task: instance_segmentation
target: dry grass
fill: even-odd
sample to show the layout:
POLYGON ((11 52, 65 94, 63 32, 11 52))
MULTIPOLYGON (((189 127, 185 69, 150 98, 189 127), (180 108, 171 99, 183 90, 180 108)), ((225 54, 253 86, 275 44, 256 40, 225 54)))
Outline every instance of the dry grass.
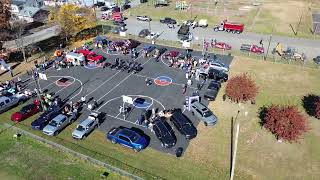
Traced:
MULTIPOLYGON (((257 105, 246 104, 242 106, 240 115, 238 118, 241 122, 239 146, 238 145, 237 169, 253 176, 254 179, 316 179, 320 174, 320 145, 315 143, 320 137, 320 121, 309 117, 309 123, 311 130, 297 143, 290 144, 285 142, 279 143, 271 133, 260 127, 258 116, 259 107, 272 103, 289 104, 297 105, 302 112, 304 111, 300 103, 303 96, 309 93, 314 93, 320 95, 320 80, 317 75, 320 71, 316 69, 303 68, 299 66, 296 66, 259 61, 243 58, 235 58, 231 68, 230 76, 241 73, 249 73, 256 82, 260 88, 260 93, 257 98, 257 105), (244 117, 244 111, 248 111, 248 116, 244 117)), ((198 126, 199 133, 196 139, 191 144, 187 151, 187 157, 192 159, 197 162, 203 163, 216 164, 223 167, 229 167, 230 153, 230 141, 231 118, 235 116, 239 106, 233 103, 226 101, 222 101, 223 87, 219 94, 218 100, 210 104, 210 107, 219 118, 219 122, 216 127, 209 129, 202 125, 198 126)))

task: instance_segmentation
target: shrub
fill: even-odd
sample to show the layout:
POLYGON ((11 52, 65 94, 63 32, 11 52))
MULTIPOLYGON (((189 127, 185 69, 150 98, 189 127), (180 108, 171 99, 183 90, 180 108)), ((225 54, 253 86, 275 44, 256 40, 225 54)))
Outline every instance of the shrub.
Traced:
POLYGON ((315 117, 319 119, 320 119, 320 100, 319 98, 317 102, 315 102, 315 117))
POLYGON ((270 131, 275 135, 277 139, 281 139, 286 140, 290 142, 296 141, 300 138, 302 134, 308 131, 308 128, 306 118, 298 111, 296 107, 292 106, 287 106, 271 105, 270 107, 262 108, 264 109, 263 113, 265 114, 259 117, 263 117, 262 122, 263 127, 264 127, 270 131))
POLYGON ((315 94, 310 94, 308 95, 303 97, 302 100, 302 104, 307 114, 309 115, 317 118, 320 119, 320 96, 314 95, 315 94))
POLYGON ((231 101, 239 103, 239 102, 243 102, 250 101, 253 103, 255 103, 255 99, 258 92, 258 88, 253 80, 246 74, 242 74, 231 78, 228 82, 226 86, 226 91, 225 89, 226 96, 230 98, 232 100, 231 101))

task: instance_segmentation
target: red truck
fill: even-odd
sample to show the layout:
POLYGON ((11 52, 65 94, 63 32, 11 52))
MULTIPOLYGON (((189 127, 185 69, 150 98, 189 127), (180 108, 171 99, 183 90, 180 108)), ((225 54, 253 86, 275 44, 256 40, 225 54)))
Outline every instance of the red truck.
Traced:
POLYGON ((239 34, 243 32, 244 28, 244 24, 235 23, 233 22, 228 22, 227 20, 223 20, 225 21, 222 21, 220 25, 215 25, 213 29, 217 32, 218 31, 223 31, 235 33, 239 34))

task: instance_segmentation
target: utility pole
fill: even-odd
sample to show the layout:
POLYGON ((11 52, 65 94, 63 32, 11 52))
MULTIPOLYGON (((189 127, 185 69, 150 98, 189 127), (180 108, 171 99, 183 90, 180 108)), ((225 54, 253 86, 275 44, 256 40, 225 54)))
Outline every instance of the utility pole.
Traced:
POLYGON ((272 26, 272 31, 270 36, 269 39, 267 50, 265 57, 264 55, 264 60, 266 60, 268 56, 270 46, 273 34, 274 26, 272 26))
POLYGON ((43 111, 44 109, 44 105, 42 99, 40 95, 40 90, 41 92, 39 81, 38 82, 39 78, 39 74, 37 77, 35 72, 31 72, 33 73, 32 76, 35 82, 37 90, 36 89, 36 93, 42 108, 43 111))
POLYGON ((239 133, 240 124, 241 123, 237 122, 236 129, 236 134, 235 145, 234 149, 235 148, 233 152, 233 157, 232 162, 231 173, 230 180, 233 180, 234 174, 235 164, 236 160, 237 148, 239 133))

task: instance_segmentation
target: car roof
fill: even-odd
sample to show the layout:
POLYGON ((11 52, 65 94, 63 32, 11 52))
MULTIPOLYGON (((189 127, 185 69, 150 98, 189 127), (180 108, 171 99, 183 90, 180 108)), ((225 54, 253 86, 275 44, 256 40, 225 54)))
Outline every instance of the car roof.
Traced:
POLYGON ((196 101, 191 104, 194 105, 198 108, 203 111, 203 109, 208 109, 205 105, 198 101, 196 101))
POLYGON ((51 120, 53 120, 58 122, 65 118, 66 118, 66 116, 62 114, 60 114, 58 115, 51 120))
POLYGON ((79 124, 79 125, 86 126, 93 121, 95 120, 93 120, 88 118, 86 119, 80 123, 79 124))
POLYGON ((5 96, 1 96, 0 98, 0 102, 4 101, 8 99, 10 99, 10 98, 5 96))
POLYGON ((125 136, 131 138, 137 135, 137 133, 136 132, 131 130, 127 128, 122 128, 117 134, 125 136))
POLYGON ((183 124, 190 123, 187 118, 188 117, 184 116, 184 114, 180 111, 175 111, 172 113, 172 117, 175 118, 180 119, 177 121, 179 124, 183 124))

